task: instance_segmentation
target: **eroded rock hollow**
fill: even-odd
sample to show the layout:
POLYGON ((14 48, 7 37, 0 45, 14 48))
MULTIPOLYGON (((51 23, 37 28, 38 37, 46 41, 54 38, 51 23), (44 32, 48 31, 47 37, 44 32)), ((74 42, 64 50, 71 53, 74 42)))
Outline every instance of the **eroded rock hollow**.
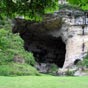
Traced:
POLYGON ((59 67, 63 67, 64 62, 65 58, 65 52, 66 52, 65 48, 65 44, 62 40, 61 37, 56 38, 48 35, 43 35, 45 36, 40 35, 35 37, 31 39, 28 40, 33 41, 31 43, 26 41, 24 42, 26 42, 24 46, 24 48, 28 51, 33 52, 34 56, 36 61, 41 64, 42 63, 49 63, 53 64, 53 63, 57 65, 59 67))
POLYGON ((14 26, 12 31, 14 32, 12 33, 20 33, 21 38, 24 40, 24 46, 25 50, 26 50, 33 53, 34 56, 37 63, 38 62, 39 64, 44 63, 55 64, 59 67, 63 67, 64 62, 65 60, 66 46, 61 37, 60 36, 56 37, 52 36, 52 32, 59 30, 61 26, 62 21, 59 17, 57 20, 56 16, 52 18, 55 20, 53 22, 52 19, 48 22, 49 21, 44 21, 40 23, 30 21, 26 21, 21 19, 15 19, 15 26, 14 26))
POLYGON ((53 63, 57 65, 59 67, 68 68, 73 67, 76 63, 77 59, 78 61, 83 60, 83 58, 87 55, 88 49, 88 17, 84 19, 86 20, 85 22, 87 23, 84 23, 84 20, 82 19, 84 15, 82 16, 77 16, 74 14, 81 13, 81 14, 84 13, 77 10, 72 11, 71 9, 70 13, 69 10, 65 10, 66 12, 71 14, 69 17, 69 14, 63 15, 61 11, 61 13, 63 16, 64 17, 59 17, 60 12, 57 12, 51 15, 52 14, 45 15, 45 17, 42 22, 29 21, 22 19, 17 18, 14 20, 14 24, 15 24, 12 30, 13 33, 19 33, 21 37, 24 41, 24 46, 25 50, 30 51, 28 52, 33 52, 36 62, 40 63, 38 64, 45 63, 53 63))

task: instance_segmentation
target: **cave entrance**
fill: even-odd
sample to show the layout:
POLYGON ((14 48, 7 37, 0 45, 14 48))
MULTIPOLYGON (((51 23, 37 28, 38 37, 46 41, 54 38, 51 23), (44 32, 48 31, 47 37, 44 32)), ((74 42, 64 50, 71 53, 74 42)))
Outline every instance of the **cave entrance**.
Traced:
POLYGON ((38 64, 44 63, 55 64, 59 67, 62 68, 65 60, 66 46, 64 42, 63 42, 61 37, 55 38, 57 37, 46 36, 44 37, 43 35, 43 39, 42 37, 38 42, 38 39, 35 43, 36 47, 37 48, 31 51, 33 52, 36 62, 40 63, 38 64))

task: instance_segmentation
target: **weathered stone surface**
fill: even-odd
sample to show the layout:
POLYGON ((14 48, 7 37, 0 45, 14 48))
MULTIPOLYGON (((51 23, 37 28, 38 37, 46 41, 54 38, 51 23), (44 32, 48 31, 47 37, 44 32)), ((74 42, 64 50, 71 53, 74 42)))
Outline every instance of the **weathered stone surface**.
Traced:
POLYGON ((67 31, 65 31, 66 29, 62 27, 63 28, 62 31, 61 31, 64 36, 62 36, 62 39, 65 41, 66 45, 66 53, 64 67, 63 65, 64 68, 69 67, 74 65, 75 60, 80 59, 78 60, 83 60, 83 56, 84 58, 87 53, 88 49, 87 45, 88 47, 87 43, 88 45, 88 35, 87 34, 88 26, 85 26, 83 29, 82 26, 77 25, 79 26, 75 25, 77 26, 73 25, 72 26, 68 26, 67 31))
POLYGON ((40 72, 44 73, 48 73, 50 69, 51 65, 50 63, 40 63, 42 64, 37 63, 35 66, 40 72))
POLYGON ((25 61, 21 56, 17 55, 15 55, 13 59, 14 62, 17 63, 24 64, 25 62, 25 61))
POLYGON ((79 68, 76 72, 75 70, 74 76, 88 76, 88 69, 81 67, 83 68, 79 68))
POLYGON ((45 21, 39 23, 35 22, 28 21, 28 22, 24 20, 20 19, 15 19, 15 26, 14 26, 12 31, 14 32, 12 33, 20 33, 21 38, 24 40, 24 47, 27 51, 32 52, 33 52, 35 59, 38 63, 52 63, 50 64, 54 63, 60 67, 62 67, 64 63, 66 49, 65 51, 65 43, 63 42, 61 37, 60 36, 56 37, 53 37, 51 33, 50 35, 50 32, 54 32, 55 31, 60 30, 62 21, 61 18, 57 18, 56 16, 49 15, 49 19, 47 16, 47 20, 43 20, 45 21), (51 16, 52 18, 52 19, 50 18, 51 16))
POLYGON ((44 21, 39 23, 32 21, 28 21, 21 19, 15 19, 15 25, 12 30, 14 34, 15 33, 20 33, 21 38, 24 40, 24 48, 29 51, 33 52, 37 62, 40 63, 46 63, 46 62, 50 63, 54 63, 58 65, 59 67, 63 67, 63 69, 72 67, 75 64, 76 60, 83 60, 83 57, 87 54, 88 48, 88 25, 82 24, 83 23, 79 16, 78 18, 74 18, 74 16, 70 17, 69 16, 69 15, 64 16, 62 20, 58 15, 59 14, 58 12, 52 15, 50 14, 45 16, 44 21))

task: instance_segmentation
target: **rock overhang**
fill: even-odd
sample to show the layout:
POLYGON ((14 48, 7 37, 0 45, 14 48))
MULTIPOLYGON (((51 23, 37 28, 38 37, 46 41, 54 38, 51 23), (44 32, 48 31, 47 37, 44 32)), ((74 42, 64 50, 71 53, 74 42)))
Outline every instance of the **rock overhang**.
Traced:
MULTIPOLYGON (((13 27, 13 33, 19 32, 21 37, 25 42, 25 45, 24 46, 26 50, 28 46, 29 47, 29 46, 31 42, 31 46, 30 48, 33 47, 31 48, 35 47, 36 48, 35 46, 40 47, 40 49, 35 49, 39 51, 37 52, 42 52, 41 49, 44 51, 45 48, 46 50, 46 46, 50 48, 49 48, 48 52, 52 51, 53 47, 51 46, 51 48, 50 45, 51 45, 56 46, 56 43, 50 42, 50 40, 52 41, 60 41, 58 40, 59 38, 63 39, 59 42, 63 41, 64 45, 65 43, 64 53, 65 51, 64 55, 65 59, 64 65, 63 67, 65 68, 73 66, 75 61, 78 59, 82 60, 83 58, 86 54, 88 50, 87 43, 88 45, 87 37, 84 36, 87 36, 88 25, 86 25, 82 24, 82 21, 84 20, 79 19, 81 17, 82 18, 83 16, 84 15, 80 16, 81 11, 77 11, 79 10, 75 11, 70 11, 70 18, 69 15, 65 14, 63 18, 58 15, 61 12, 57 12, 53 15, 50 14, 45 16, 44 20, 45 21, 41 22, 28 21, 21 19, 17 18, 16 20, 17 24, 16 22, 14 29, 13 27), (76 19, 74 15, 77 13, 79 13, 78 19, 77 20, 77 16, 76 15, 76 19), (48 45, 48 46, 46 45, 48 44, 44 44, 44 42, 46 42, 51 43, 48 45), (83 48, 83 44, 85 45, 84 49, 81 48, 83 48), (74 14, 71 13, 75 12, 74 13, 74 14), (36 44, 36 45, 34 44, 35 42, 36 44), (80 21, 81 20, 81 24, 80 21), (84 34, 83 32, 84 30, 84 34), (42 46, 43 48, 41 48, 42 46)), ((59 52, 59 47, 56 47, 57 52, 58 50, 59 52)), ((87 19, 86 22, 87 24, 87 19)), ((81 13, 83 14, 83 12, 81 13)), ((51 54, 52 56, 52 53, 51 54)))

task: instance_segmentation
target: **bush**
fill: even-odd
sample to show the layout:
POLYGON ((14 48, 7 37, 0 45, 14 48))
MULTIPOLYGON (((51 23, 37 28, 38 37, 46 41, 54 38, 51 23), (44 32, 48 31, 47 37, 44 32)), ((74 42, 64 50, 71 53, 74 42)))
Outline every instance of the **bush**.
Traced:
POLYGON ((56 75, 56 74, 58 70, 58 66, 54 64, 51 64, 49 71, 50 74, 55 75, 56 75))
POLYGON ((13 35, 10 29, 11 27, 11 26, 7 24, 5 25, 0 30, 0 75, 37 75, 39 74, 34 67, 31 67, 35 64, 35 60, 32 53, 30 53, 24 50, 23 46, 24 42, 23 41, 19 36, 19 34, 15 34, 13 35), (18 63, 14 63, 13 60, 14 62, 14 57, 17 55, 23 59, 24 59, 25 63, 24 64, 18 63))
POLYGON ((79 61, 77 65, 79 67, 87 67, 88 69, 88 55, 82 60, 84 61, 79 61))
POLYGON ((0 75, 7 76, 17 76, 30 75, 40 75, 37 70, 33 67, 27 64, 23 64, 15 63, 11 62, 11 63, 0 65, 0 75))
POLYGON ((69 68, 65 73, 66 76, 74 76, 74 71, 70 71, 69 68))
POLYGON ((3 62, 8 62, 13 61, 13 59, 15 55, 19 55, 21 57, 25 59, 26 63, 31 64, 29 65, 34 65, 35 63, 35 61, 32 53, 30 53, 24 50, 23 45, 23 41, 19 36, 18 34, 14 35, 8 30, 2 29, 0 29, 0 63, 3 62))

